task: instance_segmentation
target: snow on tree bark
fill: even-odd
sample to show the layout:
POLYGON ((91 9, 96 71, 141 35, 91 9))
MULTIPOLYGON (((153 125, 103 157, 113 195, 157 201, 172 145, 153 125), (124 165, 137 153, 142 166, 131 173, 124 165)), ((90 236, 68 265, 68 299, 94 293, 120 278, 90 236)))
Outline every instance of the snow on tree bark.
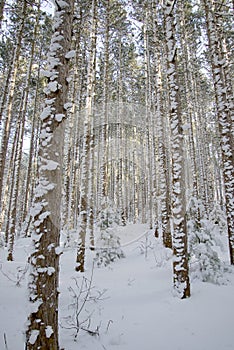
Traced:
POLYGON ((45 350, 52 349, 59 349, 58 338, 58 288, 59 266, 59 254, 57 254, 57 249, 59 245, 60 235, 60 219, 62 160, 63 154, 64 132, 64 119, 56 118, 56 115, 62 115, 66 116, 66 110, 63 106, 67 103, 68 87, 69 59, 66 58, 66 53, 70 51, 74 0, 65 1, 57 1, 55 11, 53 31, 48 59, 48 69, 45 74, 48 78, 48 84, 45 90, 45 109, 41 116, 42 125, 40 134, 39 157, 39 177, 37 186, 35 192, 35 200, 31 211, 33 218, 33 222, 34 230, 32 235, 33 239, 33 249, 30 258, 31 270, 29 284, 29 299, 31 306, 31 312, 28 318, 28 325, 26 333, 26 350, 37 349, 45 350))
POLYGON ((177 77, 177 46, 175 32, 176 34, 175 11, 175 1, 171 1, 167 0, 165 4, 164 8, 166 35, 168 69, 167 74, 169 93, 170 115, 171 138, 172 172, 172 210, 174 231, 173 234, 173 251, 174 255, 173 268, 173 273, 174 289, 177 295, 182 299, 190 296, 190 286, 188 268, 187 239, 186 212, 185 191, 184 186, 185 182, 184 173, 184 157, 183 153, 184 145, 182 123, 180 109, 180 104, 179 89, 177 77))

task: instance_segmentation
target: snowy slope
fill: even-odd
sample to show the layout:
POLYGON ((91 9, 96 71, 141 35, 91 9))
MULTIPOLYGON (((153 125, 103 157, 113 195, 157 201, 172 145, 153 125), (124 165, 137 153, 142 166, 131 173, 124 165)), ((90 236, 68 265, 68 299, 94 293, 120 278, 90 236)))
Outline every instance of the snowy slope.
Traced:
MULTIPOLYGON (((60 347, 69 350, 85 349, 90 350, 156 350, 234 350, 234 328, 233 324, 234 298, 234 273, 229 275, 229 285, 219 286, 197 281, 192 283, 192 295, 190 299, 180 300, 174 297, 172 291, 172 270, 171 253, 154 240, 152 232, 148 236, 147 240, 143 237, 137 240, 146 231, 147 227, 143 225, 132 225, 121 229, 120 233, 125 257, 106 267, 94 268, 91 295, 92 299, 86 303, 79 316, 79 322, 83 321, 92 313, 89 329, 94 331, 98 328, 99 335, 92 335, 85 331, 80 331, 75 343, 74 339, 75 329, 71 328, 75 322, 73 317, 75 309, 70 306, 73 302, 71 288, 78 293, 74 278, 80 288, 82 281, 82 275, 74 271, 75 259, 75 250, 71 248, 66 248, 61 258, 60 305, 60 347)), ((26 257, 29 251, 29 239, 21 239, 17 241, 14 262, 5 262, 6 251, 0 247, 0 349, 6 349, 4 342, 4 333, 7 342, 8 350, 19 350, 24 348, 24 337, 23 332, 27 315, 27 300, 26 277, 20 281, 20 286, 16 287, 16 282, 22 275, 21 269, 25 268, 26 257)), ((84 275, 90 280, 94 252, 89 252, 87 262, 87 271, 84 275)), ((88 326, 85 322, 82 326, 86 328, 88 326)), ((80 306, 82 302, 82 296, 79 301, 80 306)))

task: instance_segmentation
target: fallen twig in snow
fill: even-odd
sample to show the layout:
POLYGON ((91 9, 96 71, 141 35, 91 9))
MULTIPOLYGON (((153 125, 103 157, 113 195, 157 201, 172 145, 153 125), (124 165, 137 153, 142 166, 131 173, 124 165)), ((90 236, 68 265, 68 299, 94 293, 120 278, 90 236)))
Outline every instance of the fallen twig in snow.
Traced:
POLYGON ((5 276, 8 280, 12 282, 18 287, 22 286, 21 285, 21 283, 25 276, 28 270, 29 266, 28 262, 23 269, 19 265, 17 268, 17 272, 16 276, 10 277, 7 273, 3 271, 2 266, 2 264, 0 264, 0 270, 3 276, 5 276))
POLYGON ((4 340, 5 350, 8 350, 7 340, 6 333, 4 333, 3 338, 4 336, 4 340))

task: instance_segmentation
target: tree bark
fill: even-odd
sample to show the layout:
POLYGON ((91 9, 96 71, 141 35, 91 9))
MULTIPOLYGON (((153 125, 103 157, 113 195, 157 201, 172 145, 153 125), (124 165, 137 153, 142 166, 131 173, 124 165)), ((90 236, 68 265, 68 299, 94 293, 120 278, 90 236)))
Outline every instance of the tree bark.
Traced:
POLYGON ((174 255, 173 270, 174 289, 177 295, 182 299, 190 296, 190 289, 188 265, 187 240, 186 209, 185 191, 184 162, 184 153, 183 155, 184 146, 182 122, 182 118, 180 109, 181 105, 178 82, 178 64, 176 36, 175 13, 175 1, 167 0, 164 8, 167 49, 168 58, 167 56, 168 68, 167 73, 169 93, 169 101, 170 109, 169 113, 170 117, 171 136, 172 174, 172 210, 174 231, 173 234, 173 251, 174 255))

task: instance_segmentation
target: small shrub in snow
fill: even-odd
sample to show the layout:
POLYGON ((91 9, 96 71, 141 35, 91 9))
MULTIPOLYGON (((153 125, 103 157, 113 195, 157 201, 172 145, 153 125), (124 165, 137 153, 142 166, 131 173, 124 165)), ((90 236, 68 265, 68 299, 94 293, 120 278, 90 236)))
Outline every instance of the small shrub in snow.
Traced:
POLYGON ((100 213, 98 219, 98 226, 100 230, 100 236, 99 243, 100 247, 97 251, 95 259, 94 259, 98 267, 102 266, 106 266, 113 262, 117 259, 123 258, 124 254, 120 246, 120 239, 117 235, 116 232, 119 221, 119 217, 118 212, 115 207, 111 205, 111 202, 106 200, 103 204, 103 209, 100 213))
POLYGON ((103 245, 102 247, 97 250, 96 256, 94 260, 98 267, 102 266, 106 266, 118 259, 122 258, 126 257, 125 256, 120 246, 120 241, 119 237, 109 230, 109 231, 102 232, 101 237, 101 241, 100 241, 103 245))
POLYGON ((98 226, 102 231, 107 229, 110 228, 111 228, 120 224, 120 215, 116 207, 115 206, 109 199, 105 198, 102 202, 102 209, 99 213, 97 223, 98 221, 98 226))
POLYGON ((153 249, 154 248, 152 243, 148 236, 148 234, 146 234, 145 237, 145 239, 140 241, 138 246, 138 250, 139 249, 141 254, 143 255, 144 253, 145 258, 147 258, 149 249, 153 249))
POLYGON ((214 223, 219 230, 221 236, 225 234, 223 233, 227 233, 227 218, 225 213, 221 208, 221 207, 216 204, 215 204, 213 209, 210 213, 209 216, 209 220, 214 223))
POLYGON ((221 248, 220 232, 216 225, 212 221, 205 219, 201 219, 199 225, 192 220, 190 220, 188 224, 189 232, 189 244, 190 266, 190 273, 192 279, 199 279, 205 282, 209 282, 217 284, 226 284, 228 279, 224 276, 228 269, 226 265, 219 256, 218 252, 221 248))
POLYGON ((173 253, 171 249, 170 248, 166 248, 162 242, 159 241, 155 243, 155 246, 153 252, 156 267, 164 267, 171 258, 172 260, 173 254, 173 253))

